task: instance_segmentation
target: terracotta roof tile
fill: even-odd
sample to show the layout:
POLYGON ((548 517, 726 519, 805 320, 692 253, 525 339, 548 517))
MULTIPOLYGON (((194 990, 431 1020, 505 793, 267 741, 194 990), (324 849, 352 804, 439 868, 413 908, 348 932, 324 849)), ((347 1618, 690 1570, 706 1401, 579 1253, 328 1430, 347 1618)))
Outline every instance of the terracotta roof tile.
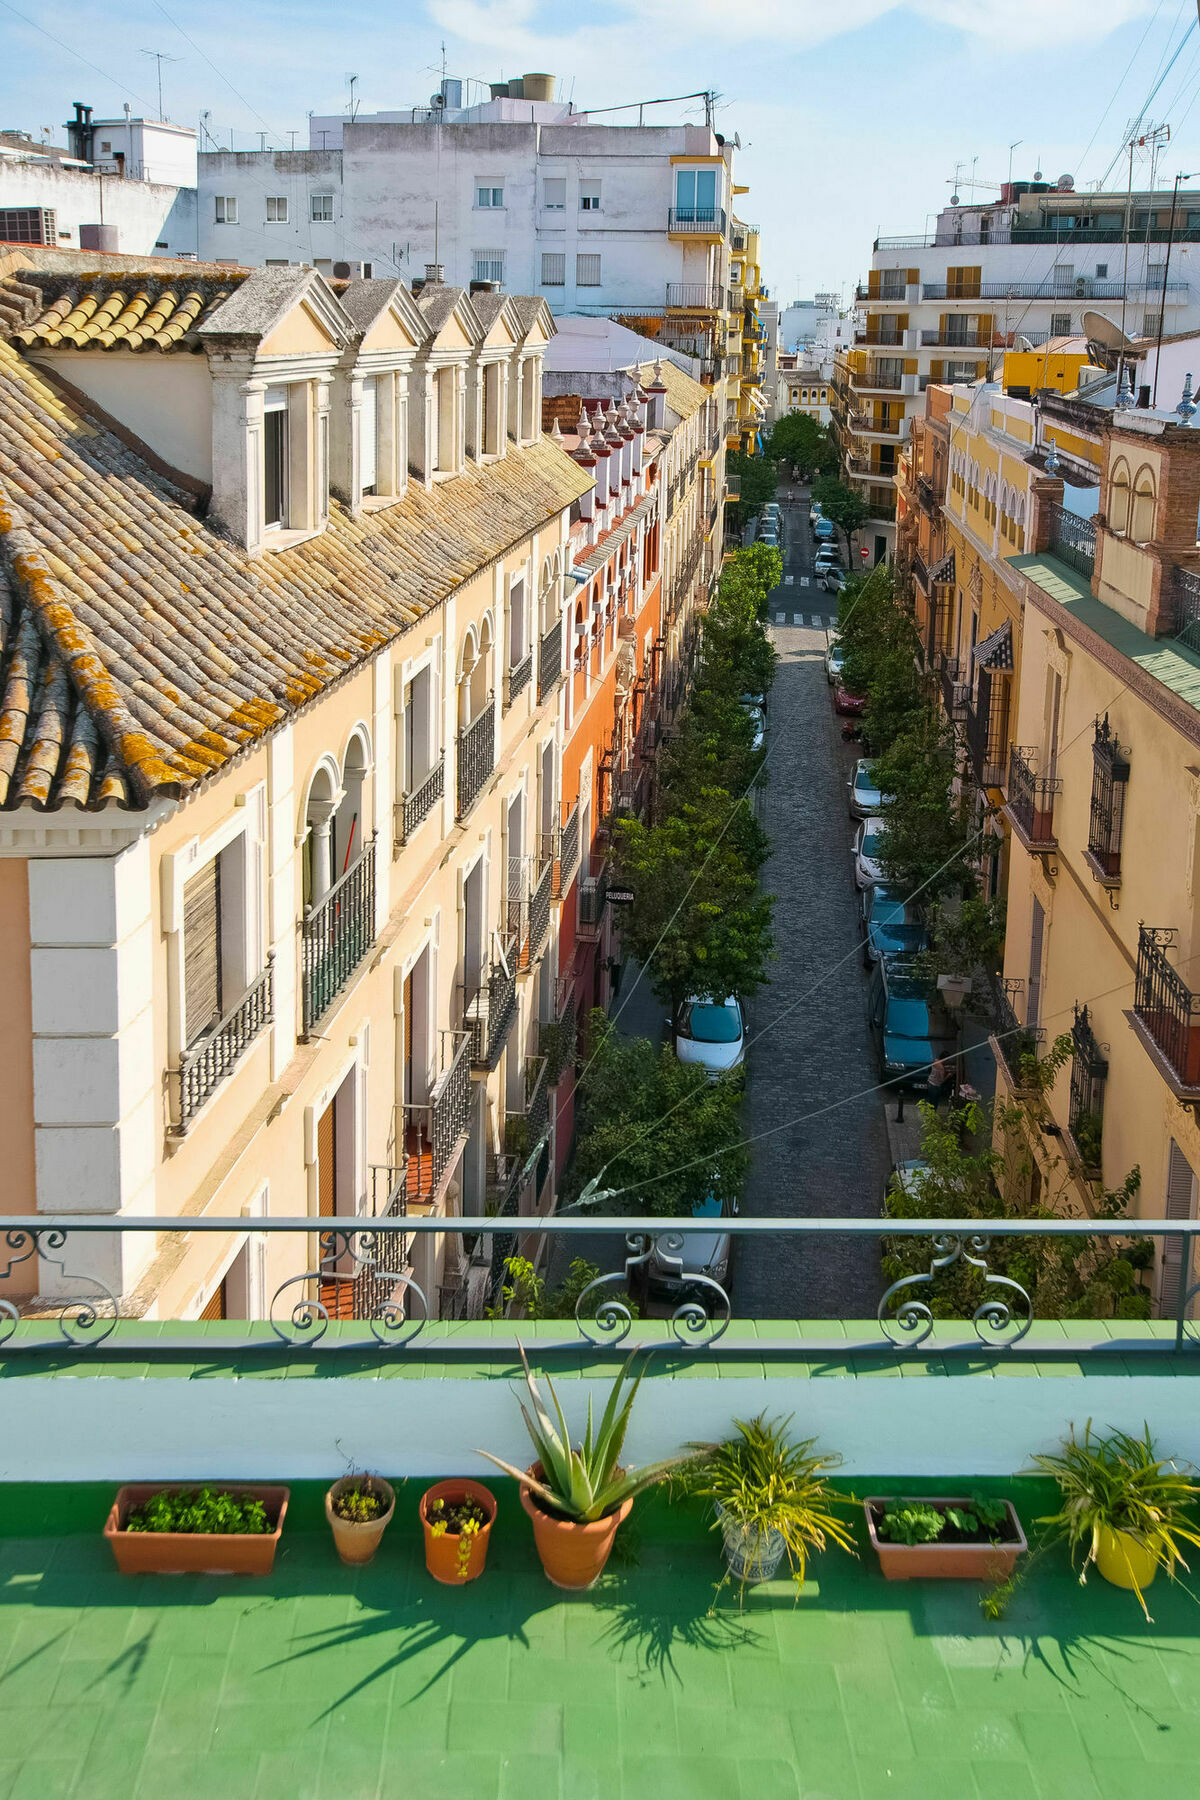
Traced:
POLYGON ((204 275, 177 277, 125 271, 78 274, 24 269, 20 276, 0 282, 0 308, 9 323, 14 312, 22 320, 11 333, 15 341, 30 349, 169 351, 182 344, 186 350, 199 348, 191 333, 247 279, 247 271, 230 270, 227 278, 204 275))
POLYGON ((0 807, 135 806, 188 789, 414 623, 508 547, 564 510, 590 487, 590 476, 547 440, 426 491, 415 485, 398 505, 354 519, 335 501, 327 530, 304 543, 253 560, 194 516, 193 502, 116 435, 86 417, 7 341, 0 340, 0 727, 0 807))

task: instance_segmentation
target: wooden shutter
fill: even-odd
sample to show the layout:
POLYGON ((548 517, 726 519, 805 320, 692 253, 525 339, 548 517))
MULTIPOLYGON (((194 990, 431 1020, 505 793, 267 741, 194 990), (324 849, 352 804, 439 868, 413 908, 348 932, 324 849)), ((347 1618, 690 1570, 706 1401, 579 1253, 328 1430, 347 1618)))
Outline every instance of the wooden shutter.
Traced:
MULTIPOLYGON (((1172 1318, 1176 1316, 1182 1290, 1192 1279, 1192 1257, 1178 1238, 1163 1239, 1159 1300, 1159 1309, 1162 1316, 1172 1318)), ((1170 1143, 1164 1217, 1185 1220, 1192 1218, 1195 1175, 1178 1145, 1173 1138, 1170 1143)))
POLYGON ((318 1167, 318 1210, 321 1217, 332 1217, 336 1211, 336 1151, 335 1106, 332 1101, 318 1121, 317 1145, 318 1167))
POLYGON ((220 859, 215 858, 187 883, 184 890, 184 934, 185 1044, 190 1045, 221 1017, 220 898, 220 859))
POLYGON ((227 1305, 226 1284, 223 1278, 198 1317, 202 1320, 224 1320, 227 1316, 227 1305))
POLYGON ((1027 988, 1026 1025, 1032 1028, 1040 1024, 1040 1013, 1044 928, 1045 914, 1041 903, 1035 896, 1032 903, 1032 914, 1029 973, 1027 988))

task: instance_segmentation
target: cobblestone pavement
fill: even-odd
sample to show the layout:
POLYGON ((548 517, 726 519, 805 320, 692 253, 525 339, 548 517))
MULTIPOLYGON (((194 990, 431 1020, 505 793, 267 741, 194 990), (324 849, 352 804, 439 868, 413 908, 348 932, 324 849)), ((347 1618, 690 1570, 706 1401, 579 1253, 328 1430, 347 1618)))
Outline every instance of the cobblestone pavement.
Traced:
MULTIPOLYGON (((866 980, 860 953, 845 782, 856 748, 843 742, 822 663, 828 633, 812 621, 834 618, 837 601, 814 581, 806 498, 784 505, 784 582, 771 597, 772 635, 780 660, 768 712, 769 779, 763 798, 763 820, 775 846, 763 882, 775 895, 776 958, 771 982, 752 1002, 750 1055, 746 1119, 748 1136, 771 1133, 755 1144, 744 1210, 747 1216, 878 1216, 890 1162, 881 1100, 869 1091, 877 1079, 866 1015, 866 980)), ((861 1317, 874 1315, 880 1289, 875 1245, 846 1238, 807 1241, 769 1238, 739 1244, 733 1280, 734 1310, 739 1317, 861 1317)))

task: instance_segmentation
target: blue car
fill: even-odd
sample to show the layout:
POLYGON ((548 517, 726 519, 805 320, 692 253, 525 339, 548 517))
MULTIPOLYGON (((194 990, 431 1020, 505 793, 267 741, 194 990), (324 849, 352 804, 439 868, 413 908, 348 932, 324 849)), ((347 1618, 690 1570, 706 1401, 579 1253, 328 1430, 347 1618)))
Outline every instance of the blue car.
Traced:
POLYGON ((860 916, 864 937, 864 958, 868 968, 882 957, 912 957, 928 947, 928 937, 925 927, 894 889, 879 883, 863 891, 860 898, 860 916))
POLYGON ((818 541, 831 541, 835 539, 835 527, 831 521, 824 519, 819 519, 816 525, 814 534, 818 541))
POLYGON ((936 986, 903 963, 883 958, 874 967, 870 985, 869 1016, 882 1080, 892 1089, 922 1095, 928 1092, 930 1065, 939 1058, 949 1059, 954 1054, 957 1040, 951 1019, 941 1003, 936 986))

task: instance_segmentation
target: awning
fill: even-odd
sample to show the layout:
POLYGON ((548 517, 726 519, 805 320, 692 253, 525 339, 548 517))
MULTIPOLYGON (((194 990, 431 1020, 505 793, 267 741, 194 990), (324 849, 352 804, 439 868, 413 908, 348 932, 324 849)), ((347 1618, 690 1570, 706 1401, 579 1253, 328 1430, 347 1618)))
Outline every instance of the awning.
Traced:
POLYGON ((1001 625, 975 646, 973 653, 974 658, 981 668, 991 671, 1013 671, 1014 663, 1011 620, 1005 619, 1001 625))
POLYGON ((941 559, 928 570, 928 577, 931 582, 946 582, 953 583, 955 579, 955 554, 952 549, 948 554, 941 559))

